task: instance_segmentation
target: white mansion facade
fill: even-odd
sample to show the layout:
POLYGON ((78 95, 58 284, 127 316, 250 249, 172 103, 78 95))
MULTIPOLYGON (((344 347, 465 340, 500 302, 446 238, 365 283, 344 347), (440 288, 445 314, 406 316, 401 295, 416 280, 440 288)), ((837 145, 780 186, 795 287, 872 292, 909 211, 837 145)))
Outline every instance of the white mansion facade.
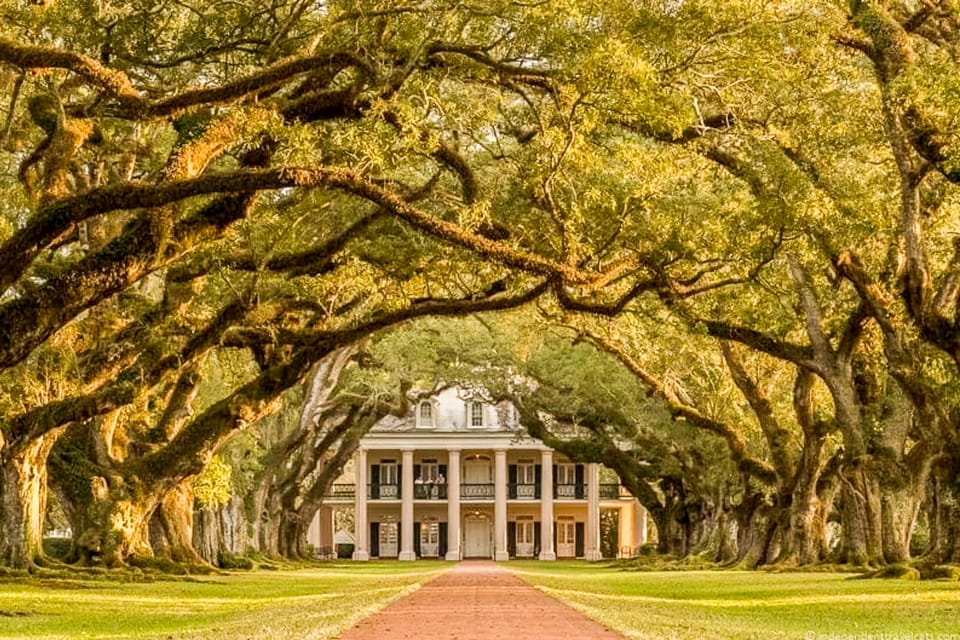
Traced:
POLYGON ((458 388, 447 388, 414 406, 407 417, 382 419, 361 441, 359 449, 330 491, 308 533, 308 539, 317 549, 334 549, 334 511, 353 506, 355 527, 353 559, 392 558, 409 561, 419 557, 458 560, 465 558, 538 558, 544 560, 567 558, 601 559, 600 510, 618 510, 617 555, 631 555, 636 547, 646 542, 646 510, 617 483, 602 484, 599 464, 577 464, 527 435, 518 423, 515 410, 508 402, 492 404, 481 395, 458 388))

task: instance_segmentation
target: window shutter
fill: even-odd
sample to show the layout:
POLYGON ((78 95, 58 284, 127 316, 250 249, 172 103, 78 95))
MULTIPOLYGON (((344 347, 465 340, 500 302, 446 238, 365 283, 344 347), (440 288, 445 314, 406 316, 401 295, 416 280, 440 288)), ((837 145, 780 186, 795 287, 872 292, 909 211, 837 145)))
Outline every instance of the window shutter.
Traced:
POLYGON ((554 499, 556 499, 558 495, 557 485, 558 483, 558 465, 554 464, 552 466, 552 494, 554 499))
POLYGON ((397 464, 397 489, 396 494, 398 498, 402 497, 402 493, 403 481, 402 482, 403 474, 403 469, 402 464, 397 464))
POLYGON ((534 555, 538 556, 541 550, 541 522, 537 521, 534 524, 534 555))
POLYGON ((552 551, 556 552, 557 538, 557 531, 558 527, 556 521, 554 521, 553 524, 553 547, 552 551))
POLYGON ((447 499, 447 482, 448 484, 447 475, 447 464, 438 464, 438 473, 443 479, 438 489, 439 499, 443 500, 447 499))
POLYGON ((578 463, 575 468, 575 499, 582 499, 585 497, 584 484, 584 465, 578 463))
POLYGON ((508 497, 511 499, 517 499, 517 464, 512 464, 508 466, 508 497))
POLYGON ((417 522, 414 522, 413 531, 413 544, 414 552, 417 557, 420 557, 421 553, 421 523, 417 522))
POLYGON ((538 464, 535 467, 535 499, 541 499, 542 495, 542 465, 538 464))
POLYGON ((585 527, 583 522, 575 522, 575 556, 579 558, 584 556, 584 545, 585 527))
POLYGON ((370 468, 370 499, 379 499, 380 495, 380 465, 374 463, 370 468))
POLYGON ((440 559, 444 559, 448 550, 448 522, 439 522, 439 542, 438 553, 440 559))
POLYGON ((516 522, 511 521, 507 523, 507 549, 509 557, 516 557, 517 549, 516 533, 517 529, 516 522))
POLYGON ((379 557, 380 553, 379 546, 379 522, 371 522, 369 527, 370 529, 370 553, 371 557, 379 557))

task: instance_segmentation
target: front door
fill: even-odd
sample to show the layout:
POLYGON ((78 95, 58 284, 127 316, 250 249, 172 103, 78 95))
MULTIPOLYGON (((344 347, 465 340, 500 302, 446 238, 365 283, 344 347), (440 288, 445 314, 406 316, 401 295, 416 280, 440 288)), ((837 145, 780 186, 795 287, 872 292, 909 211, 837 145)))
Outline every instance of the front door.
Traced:
POLYGON ((434 522, 423 523, 420 528, 420 553, 421 557, 437 558, 439 554, 439 523, 434 522))
POLYGON ((532 517, 518 517, 516 524, 516 537, 515 541, 516 551, 516 557, 534 557, 534 522, 532 517))
POLYGON ((398 555, 398 523, 394 522, 381 522, 379 529, 379 557, 384 558, 396 558, 398 555))
POLYGON ((575 557, 576 547, 576 531, 575 522, 571 519, 560 519, 557 523, 557 538, 556 543, 557 547, 557 557, 562 558, 571 558, 575 557))
POLYGON ((490 545, 489 520, 485 518, 468 518, 465 520, 464 535, 464 557, 469 558, 491 558, 490 545))

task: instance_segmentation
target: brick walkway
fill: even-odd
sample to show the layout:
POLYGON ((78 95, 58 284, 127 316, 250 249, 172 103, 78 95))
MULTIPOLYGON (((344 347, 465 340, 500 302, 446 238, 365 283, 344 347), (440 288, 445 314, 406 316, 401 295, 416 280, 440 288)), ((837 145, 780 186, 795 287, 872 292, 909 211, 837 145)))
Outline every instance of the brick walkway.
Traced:
POLYGON ((464 561, 408 596, 402 598, 343 634, 341 640, 454 640, 484 640, 521 638, 525 640, 624 640, 621 636, 586 618, 578 612, 539 591, 490 561, 464 561))

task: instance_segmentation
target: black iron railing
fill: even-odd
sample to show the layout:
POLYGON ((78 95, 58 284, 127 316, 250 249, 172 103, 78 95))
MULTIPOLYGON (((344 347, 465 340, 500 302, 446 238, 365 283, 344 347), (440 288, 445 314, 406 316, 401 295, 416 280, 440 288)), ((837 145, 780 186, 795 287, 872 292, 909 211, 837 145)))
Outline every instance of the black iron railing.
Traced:
POLYGON ((578 484, 560 484, 554 485, 554 499, 582 499, 586 498, 586 485, 582 483, 578 484))
POLYGON ((353 499, 356 493, 356 488, 354 484, 333 484, 328 490, 325 497, 330 498, 353 499))
POLYGON ((384 499, 388 500, 401 498, 401 486, 398 484, 372 484, 368 484, 368 498, 373 499, 384 499))
POLYGON ((461 485, 461 498, 468 499, 493 499, 495 495, 495 488, 493 483, 465 483, 461 485))
POLYGON ((600 484, 599 487, 600 498, 628 498, 632 496, 627 489, 618 484, 613 483, 609 484, 600 484))
POLYGON ((431 482, 427 483, 418 483, 414 484, 414 498, 423 500, 438 499, 443 500, 447 498, 447 483, 442 483, 431 482))

